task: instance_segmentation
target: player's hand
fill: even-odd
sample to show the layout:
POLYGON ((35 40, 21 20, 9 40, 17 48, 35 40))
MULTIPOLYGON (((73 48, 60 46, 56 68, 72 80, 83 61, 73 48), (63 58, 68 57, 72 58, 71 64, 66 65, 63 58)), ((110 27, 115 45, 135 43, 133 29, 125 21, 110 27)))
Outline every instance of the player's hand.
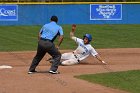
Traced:
POLYGON ((105 65, 106 65, 108 64, 104 61, 101 62, 105 65))
POLYGON ((60 47, 58 45, 54 46, 59 50, 60 47))
POLYGON ((73 24, 72 27, 72 32, 75 32, 76 26, 76 24, 73 24))

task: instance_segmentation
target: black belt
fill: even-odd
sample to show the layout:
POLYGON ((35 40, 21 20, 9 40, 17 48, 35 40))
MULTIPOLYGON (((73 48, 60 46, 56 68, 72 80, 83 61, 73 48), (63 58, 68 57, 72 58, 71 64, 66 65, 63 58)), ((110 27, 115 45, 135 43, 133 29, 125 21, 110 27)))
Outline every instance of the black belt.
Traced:
POLYGON ((51 40, 43 38, 39 38, 42 40, 46 41, 50 41, 51 43, 51 40))
POLYGON ((74 56, 77 60, 79 63, 80 61, 77 56, 77 55, 74 54, 74 52, 73 52, 74 56))

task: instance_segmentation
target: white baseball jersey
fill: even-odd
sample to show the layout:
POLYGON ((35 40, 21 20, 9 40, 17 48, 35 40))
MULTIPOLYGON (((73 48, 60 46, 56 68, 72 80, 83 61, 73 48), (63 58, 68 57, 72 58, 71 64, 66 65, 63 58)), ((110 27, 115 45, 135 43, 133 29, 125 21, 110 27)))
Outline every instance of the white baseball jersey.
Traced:
POLYGON ((90 55, 90 54, 94 56, 98 54, 95 50, 91 45, 92 44, 84 44, 84 41, 81 39, 76 37, 72 37, 72 38, 78 45, 77 49, 75 51, 67 53, 62 54, 61 59, 65 59, 66 60, 62 62, 62 65, 71 65, 79 63, 78 61, 80 61, 84 59, 90 55))
POLYGON ((77 49, 74 51, 74 54, 80 59, 78 60, 82 60, 89 56, 90 54, 94 56, 98 54, 95 50, 91 45, 92 44, 84 44, 84 41, 81 39, 76 37, 72 37, 72 38, 78 45, 77 49))

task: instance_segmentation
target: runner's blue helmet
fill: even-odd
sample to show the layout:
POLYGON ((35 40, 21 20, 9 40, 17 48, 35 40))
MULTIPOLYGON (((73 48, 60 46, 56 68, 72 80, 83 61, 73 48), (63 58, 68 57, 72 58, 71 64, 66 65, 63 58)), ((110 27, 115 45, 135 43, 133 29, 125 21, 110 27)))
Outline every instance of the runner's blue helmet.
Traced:
POLYGON ((86 34, 85 33, 84 38, 87 37, 89 42, 91 42, 92 38, 91 34, 86 34))

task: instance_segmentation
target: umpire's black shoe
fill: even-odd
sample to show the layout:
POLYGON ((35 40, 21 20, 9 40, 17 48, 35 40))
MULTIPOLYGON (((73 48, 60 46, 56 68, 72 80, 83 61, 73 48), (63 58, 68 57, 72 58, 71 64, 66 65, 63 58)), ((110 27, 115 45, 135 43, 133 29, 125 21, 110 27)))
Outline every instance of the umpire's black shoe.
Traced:
POLYGON ((60 74, 60 72, 56 71, 54 71, 50 70, 49 73, 54 74, 60 74))
POLYGON ((29 74, 37 73, 37 71, 28 71, 28 75, 29 74))

